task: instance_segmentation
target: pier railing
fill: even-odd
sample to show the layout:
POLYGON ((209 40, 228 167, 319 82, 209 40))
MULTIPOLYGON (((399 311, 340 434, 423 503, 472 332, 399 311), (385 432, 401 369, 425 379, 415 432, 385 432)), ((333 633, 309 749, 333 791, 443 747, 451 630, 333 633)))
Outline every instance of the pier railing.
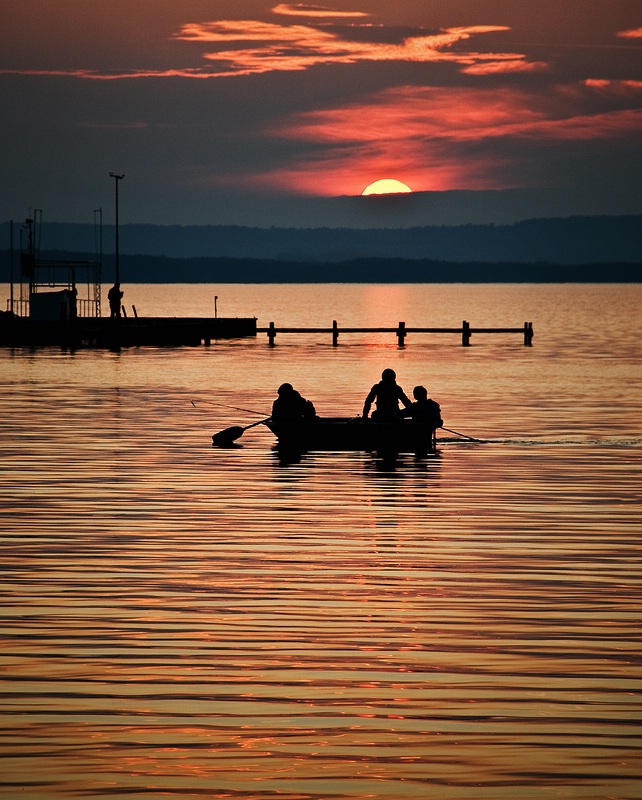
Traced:
POLYGON ((276 334, 331 334, 333 346, 338 346, 339 334, 356 333, 391 333, 397 336, 398 347, 405 347, 407 334, 455 334, 461 337, 461 344, 465 347, 470 346, 472 334, 522 334, 524 346, 531 346, 534 334, 532 322, 525 322, 522 327, 501 327, 491 328, 471 327, 470 323, 464 320, 461 327, 407 327, 405 322, 399 322, 397 327, 339 327, 338 322, 334 320, 331 327, 277 327, 274 322, 270 322, 268 327, 257 327, 257 333, 266 333, 270 347, 275 345, 276 334))

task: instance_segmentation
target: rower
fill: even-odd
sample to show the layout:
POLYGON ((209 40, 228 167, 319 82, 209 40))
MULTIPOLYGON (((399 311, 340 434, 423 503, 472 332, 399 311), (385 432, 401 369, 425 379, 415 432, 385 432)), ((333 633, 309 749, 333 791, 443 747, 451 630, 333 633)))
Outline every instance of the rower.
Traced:
POLYGON ((377 404, 372 416, 373 421, 381 422, 396 421, 400 420, 400 413, 399 402, 403 404, 405 408, 410 408, 412 403, 403 390, 396 382, 396 374, 393 370, 388 368, 382 372, 381 381, 372 387, 364 402, 363 413, 363 419, 367 420, 373 401, 377 404))

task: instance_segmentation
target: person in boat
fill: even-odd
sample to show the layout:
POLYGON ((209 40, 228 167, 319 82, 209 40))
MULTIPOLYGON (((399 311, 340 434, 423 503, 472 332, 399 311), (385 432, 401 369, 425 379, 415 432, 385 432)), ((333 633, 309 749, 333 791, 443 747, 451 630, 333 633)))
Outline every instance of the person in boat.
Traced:
POLYGON ((396 382, 396 374, 393 370, 388 368, 382 372, 381 381, 373 386, 365 400, 362 414, 364 421, 367 420, 373 402, 377 405, 372 414, 372 419, 379 422, 396 421, 401 420, 400 403, 407 409, 411 407, 412 403, 403 390, 396 382))
POLYGON ((119 318, 121 315, 121 302, 124 294, 120 287, 120 283, 116 282, 110 289, 108 293, 108 298, 110 309, 110 314, 111 318, 119 318))
POLYGON ((283 383, 277 390, 278 397, 273 402, 271 418, 275 422, 306 422, 316 419, 316 412, 312 402, 303 398, 299 392, 295 390, 290 383, 283 383))
POLYGON ((443 426, 440 405, 435 401, 428 397, 427 389, 424 386, 420 385, 413 388, 413 396, 415 401, 403 415, 408 416, 416 423, 429 424, 435 429, 443 426))

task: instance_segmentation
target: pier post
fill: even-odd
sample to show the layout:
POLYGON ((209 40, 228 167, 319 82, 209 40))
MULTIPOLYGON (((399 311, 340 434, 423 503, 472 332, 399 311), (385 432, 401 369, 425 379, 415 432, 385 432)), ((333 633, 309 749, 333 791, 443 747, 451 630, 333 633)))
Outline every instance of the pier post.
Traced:
POLYGON ((274 322, 270 322, 267 334, 269 342, 269 346, 273 347, 275 345, 275 341, 276 332, 274 322))
POLYGON ((337 322, 336 320, 333 320, 332 327, 332 343, 335 348, 338 344, 338 338, 339 334, 337 322))
POLYGON ((462 324, 462 346, 466 347, 470 346, 470 339, 471 335, 470 328, 470 324, 464 320, 462 324))
POLYGON ((532 322, 524 322, 524 346, 532 346, 533 330, 532 322))
POLYGON ((405 346, 405 338, 407 334, 405 327, 405 322, 400 321, 396 333, 398 340, 398 346, 402 348, 405 346))

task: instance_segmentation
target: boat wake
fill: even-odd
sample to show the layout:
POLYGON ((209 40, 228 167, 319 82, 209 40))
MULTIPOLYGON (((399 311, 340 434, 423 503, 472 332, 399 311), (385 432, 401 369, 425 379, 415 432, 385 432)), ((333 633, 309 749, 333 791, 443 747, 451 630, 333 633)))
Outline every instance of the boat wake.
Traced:
POLYGON ((612 448, 623 448, 628 449, 642 446, 642 438, 633 438, 625 439, 617 437, 602 437, 598 438, 570 437, 561 438, 557 437, 533 438, 510 438, 464 439, 452 437, 438 437, 436 446, 445 445, 460 445, 473 446, 481 444, 488 445, 496 444, 533 447, 538 446, 584 446, 612 448))

